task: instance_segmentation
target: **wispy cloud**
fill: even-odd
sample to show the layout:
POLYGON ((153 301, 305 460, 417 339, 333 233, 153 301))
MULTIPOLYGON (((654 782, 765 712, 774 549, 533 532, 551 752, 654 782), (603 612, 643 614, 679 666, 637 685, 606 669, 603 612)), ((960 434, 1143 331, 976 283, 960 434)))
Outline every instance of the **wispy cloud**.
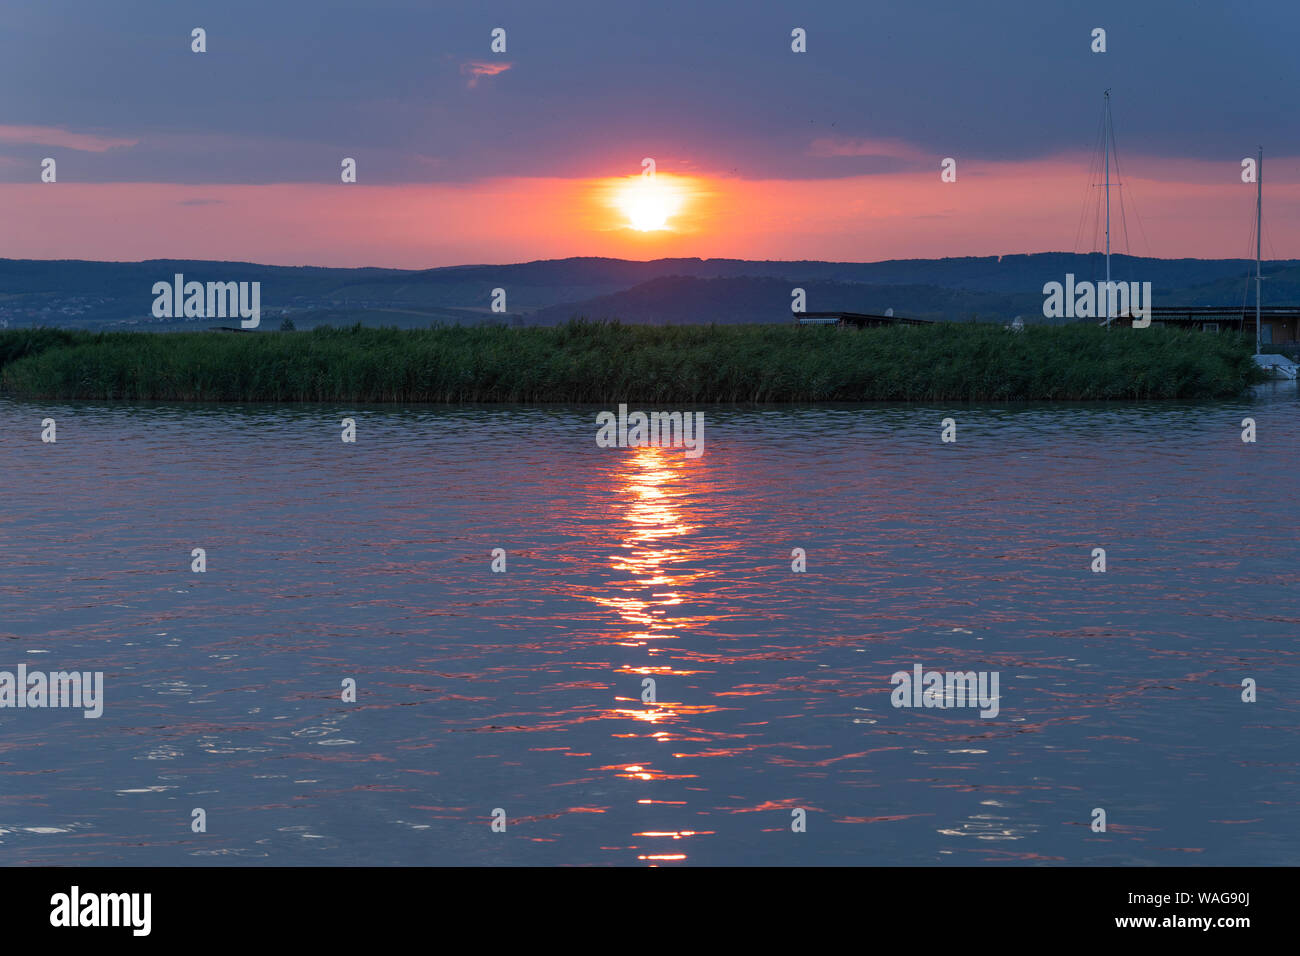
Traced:
POLYGON ((461 73, 469 77, 467 85, 471 89, 476 87, 480 78, 487 76, 494 76, 509 70, 512 66, 511 62, 495 61, 470 61, 461 65, 461 73))
POLYGON ((883 138, 872 139, 841 137, 822 137, 812 141, 808 151, 810 155, 821 158, 842 157, 879 157, 913 161, 932 158, 932 154, 921 150, 903 140, 883 138))
POLYGON ((31 144, 60 147, 85 152, 106 152, 111 149, 136 145, 138 140, 103 136, 89 133, 80 133, 55 127, 6 125, 0 125, 0 143, 15 144, 31 144))

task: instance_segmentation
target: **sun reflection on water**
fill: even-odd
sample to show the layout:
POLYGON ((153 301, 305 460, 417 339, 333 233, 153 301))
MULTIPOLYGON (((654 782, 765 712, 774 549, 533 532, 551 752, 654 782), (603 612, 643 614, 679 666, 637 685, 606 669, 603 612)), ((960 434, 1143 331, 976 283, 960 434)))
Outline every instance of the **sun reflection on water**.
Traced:
MULTIPOLYGON (((649 659, 663 654, 665 641, 682 639, 685 631, 709 619, 671 614, 685 602, 685 591, 700 575, 682 567, 692 555, 684 539, 695 528, 682 504, 697 479, 684 458, 668 449, 648 447, 629 449, 614 477, 617 517, 627 524, 618 551, 609 557, 609 566, 618 576, 609 582, 615 593, 591 597, 596 603, 613 610, 634 629, 611 636, 611 644, 644 648, 649 659)), ((685 717, 719 709, 711 705, 685 705, 681 702, 658 699, 652 702, 618 695, 602 717, 632 724, 632 729, 613 732, 614 738, 640 738, 661 743, 681 738, 670 727, 685 717)), ((619 777, 651 785, 659 781, 694 779, 695 774, 672 774, 646 763, 601 767, 619 777)), ((688 677, 700 672, 649 662, 621 666, 619 672, 640 678, 688 677)), ((642 829, 633 838, 670 838, 677 841, 706 831, 666 828, 642 829)), ((652 865, 687 860, 686 853, 641 852, 636 858, 652 865)), ((643 798, 636 801, 642 805, 685 806, 685 802, 643 798)), ((632 850, 649 849, 633 843, 632 850)))

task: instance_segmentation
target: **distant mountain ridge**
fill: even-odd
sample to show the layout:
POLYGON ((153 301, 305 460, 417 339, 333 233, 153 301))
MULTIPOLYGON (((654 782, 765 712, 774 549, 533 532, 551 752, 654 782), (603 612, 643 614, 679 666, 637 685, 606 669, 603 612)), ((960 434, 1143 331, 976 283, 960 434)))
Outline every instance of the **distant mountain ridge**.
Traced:
MULTIPOLYGON (((0 321, 15 326, 44 324, 88 328, 196 327, 207 320, 161 323, 150 315, 153 284, 183 273, 187 281, 260 281, 263 320, 288 318, 301 328, 320 323, 421 326, 436 322, 502 321, 515 324, 555 324, 576 316, 658 324, 772 322, 789 321, 792 288, 804 288, 809 311, 841 310, 883 312, 937 319, 1005 321, 1017 315, 1040 321, 1043 284, 1073 273, 1078 279, 1104 277, 1103 255, 1048 252, 997 256, 850 262, 673 258, 644 261, 584 257, 495 265, 464 265, 417 270, 272 266, 253 263, 186 260, 123 262, 0 259, 0 321), (490 311, 494 289, 505 289, 506 314, 490 311)), ((1159 259, 1112 255, 1112 277, 1119 281, 1150 281, 1157 305, 1241 305, 1254 260, 1159 259)), ((1300 259, 1266 262, 1266 299, 1300 305, 1300 259)))

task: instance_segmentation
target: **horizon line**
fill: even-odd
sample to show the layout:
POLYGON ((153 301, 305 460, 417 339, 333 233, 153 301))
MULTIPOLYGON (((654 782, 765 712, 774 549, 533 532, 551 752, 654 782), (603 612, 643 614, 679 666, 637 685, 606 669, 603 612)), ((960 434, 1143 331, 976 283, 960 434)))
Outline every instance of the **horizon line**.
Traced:
MULTIPOLYGON (((1001 260, 1012 257, 1051 256, 1106 256, 1104 251, 1075 252, 1060 250, 1046 250, 1035 252, 1002 253, 979 256, 942 256, 852 260, 826 259, 793 259, 681 256, 666 256, 649 259, 635 259, 613 256, 569 256, 500 262, 473 262, 415 268, 376 265, 336 266, 305 264, 290 264, 233 259, 177 258, 119 259, 51 258, 21 258, 0 256, 0 263, 74 263, 114 265, 139 265, 162 262, 215 263, 289 269, 316 269, 337 271, 362 270, 415 273, 458 269, 489 268, 581 261, 595 261, 646 264, 676 261, 791 264, 810 263, 833 265, 880 265, 892 263, 935 262, 956 260, 1001 260)), ((1144 256, 1125 253, 1111 253, 1111 258, 1168 262, 1254 262, 1254 256, 1211 257, 1193 256, 1169 257, 1144 256)), ((1262 258, 1261 263, 1285 263, 1300 262, 1300 257, 1292 258, 1262 258)))

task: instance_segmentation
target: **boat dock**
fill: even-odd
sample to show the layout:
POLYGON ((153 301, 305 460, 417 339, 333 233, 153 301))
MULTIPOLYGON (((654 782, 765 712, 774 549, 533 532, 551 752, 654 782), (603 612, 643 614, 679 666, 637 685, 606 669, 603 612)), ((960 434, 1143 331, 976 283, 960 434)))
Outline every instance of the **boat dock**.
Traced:
POLYGON ((1266 371, 1272 378, 1283 379, 1297 379, 1297 374, 1300 369, 1294 362, 1284 355, 1264 353, 1253 355, 1256 364, 1266 371))
POLYGON ((923 325, 932 324, 930 320, 890 315, 881 315, 853 312, 835 311, 833 312, 808 312, 799 314, 798 324, 802 326, 826 325, 850 326, 859 328, 898 325, 923 325))

